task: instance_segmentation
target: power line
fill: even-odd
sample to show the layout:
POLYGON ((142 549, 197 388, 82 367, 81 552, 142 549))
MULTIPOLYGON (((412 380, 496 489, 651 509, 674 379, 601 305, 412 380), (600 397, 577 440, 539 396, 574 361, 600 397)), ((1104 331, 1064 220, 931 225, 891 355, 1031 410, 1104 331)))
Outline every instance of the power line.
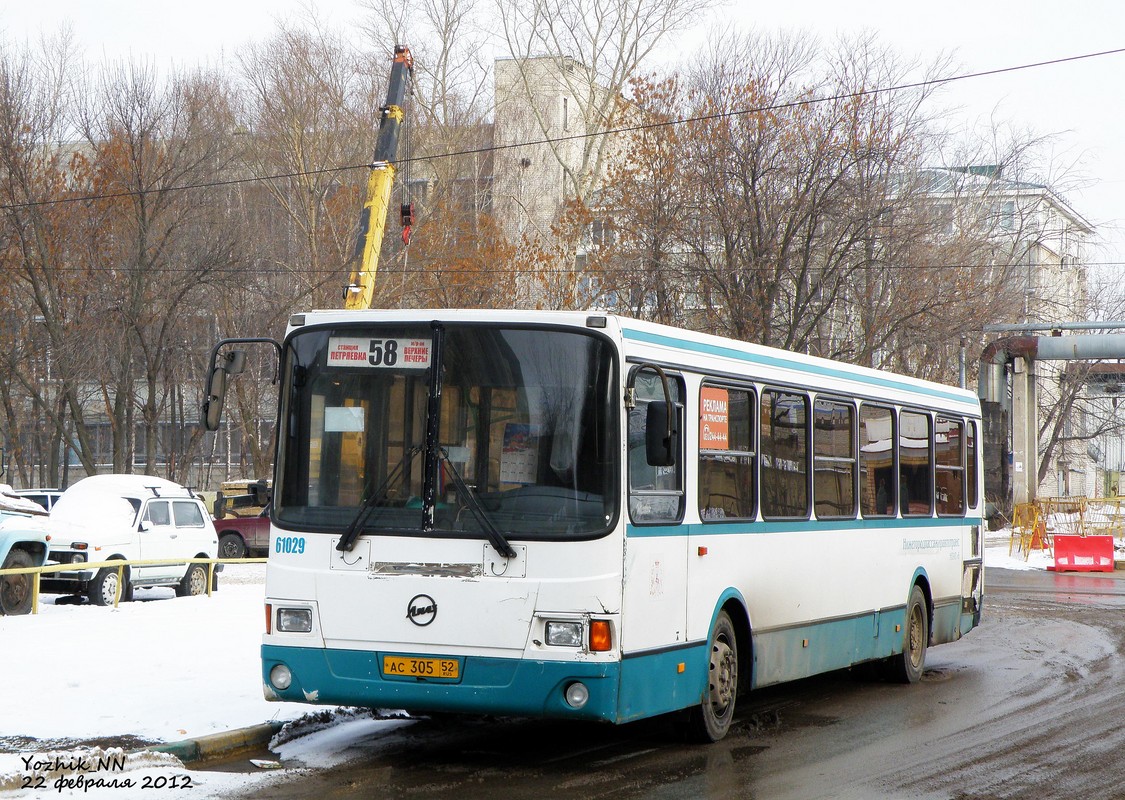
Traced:
MULTIPOLYGON (((817 98, 806 99, 751 108, 726 111, 693 117, 634 125, 592 132, 456 151, 401 159, 398 165, 483 154, 534 146, 558 144, 603 136, 625 134, 695 123, 715 121, 733 117, 802 107, 816 104, 937 86, 956 82, 1057 65, 1125 53, 1125 47, 1108 50, 938 78, 817 98)), ((0 211, 5 211, 78 202, 116 199, 168 192, 230 187, 254 183, 322 175, 370 168, 370 164, 353 164, 268 175, 189 183, 153 189, 133 190, 0 205, 0 211)))
MULTIPOLYGON (((50 271, 54 273, 108 274, 113 273, 133 274, 140 272, 156 274, 221 275, 254 275, 284 277, 299 277, 340 275, 349 271, 346 266, 334 267, 290 269, 258 266, 236 266, 212 267, 202 269, 172 265, 149 267, 95 266, 71 266, 53 266, 50 271)), ((445 274, 532 275, 546 275, 571 273, 587 275, 631 273, 641 271, 647 275, 668 274, 699 276, 731 272, 761 272, 781 269, 775 263, 737 265, 729 267, 695 267, 691 266, 641 267, 627 265, 589 267, 582 270, 563 268, 554 273, 535 267, 490 268, 478 270, 454 269, 441 272, 445 274)), ((868 270, 896 272, 907 271, 1005 270, 1010 271, 1027 269, 1030 265, 1018 262, 1009 264, 956 263, 946 264, 886 263, 858 264, 849 267, 835 268, 823 274, 844 275, 868 270)), ((441 259, 428 259, 420 263, 415 257, 410 267, 400 269, 389 263, 380 269, 381 274, 400 275, 432 275, 446 262, 441 259)), ((1065 267, 1125 267, 1125 261, 1068 262, 1065 267)), ((817 271, 815 266, 795 264, 793 268, 817 271)), ((1039 269, 1053 265, 1038 264, 1039 269)))

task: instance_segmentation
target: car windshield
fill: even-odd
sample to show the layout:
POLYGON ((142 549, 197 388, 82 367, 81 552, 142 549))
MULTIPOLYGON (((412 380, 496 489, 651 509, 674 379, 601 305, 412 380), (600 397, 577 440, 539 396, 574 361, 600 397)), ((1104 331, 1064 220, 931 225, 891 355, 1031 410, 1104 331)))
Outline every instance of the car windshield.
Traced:
POLYGON ((607 341, 593 334, 544 328, 527 329, 477 325, 422 325, 347 327, 298 331, 288 344, 278 471, 280 490, 275 497, 275 518, 282 527, 339 533, 353 525, 362 530, 485 537, 546 538, 590 537, 605 532, 617 516, 617 425, 613 351, 607 341), (436 369, 441 380, 436 396, 431 397, 431 380, 436 369))

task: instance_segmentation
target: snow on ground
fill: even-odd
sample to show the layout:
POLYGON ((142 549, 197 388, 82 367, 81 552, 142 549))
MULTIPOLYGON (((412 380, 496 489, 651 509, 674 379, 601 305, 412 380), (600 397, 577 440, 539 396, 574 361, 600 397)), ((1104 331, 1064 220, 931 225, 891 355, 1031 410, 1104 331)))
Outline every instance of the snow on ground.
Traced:
POLYGON ((987 535, 985 543, 985 567, 999 568, 1015 570, 1045 570, 1054 563, 1049 550, 1039 549, 1032 549, 1026 554, 1011 546, 1011 537, 1008 529, 992 532, 987 535))
MULTIPOLYGON (((211 596, 177 598, 171 589, 136 590, 136 600, 114 609, 68 602, 63 598, 44 594, 38 615, 0 616, 0 685, 5 688, 0 718, 0 796, 4 798, 56 797, 131 798, 189 797, 193 800, 222 796, 279 778, 279 772, 245 775, 188 770, 174 757, 154 754, 129 757, 126 766, 85 773, 72 769, 131 751, 150 742, 168 742, 208 735, 274 720, 294 720, 317 709, 301 704, 267 702, 263 697, 260 673, 260 645, 264 622, 263 594, 265 565, 229 565, 219 578, 219 590, 211 596), (87 749, 81 744, 92 739, 122 745, 105 751, 87 749)), ((352 744, 404 724, 401 720, 366 719, 354 719, 275 748, 281 758, 319 766, 328 765, 352 744)))
MULTIPOLYGON (((125 764, 93 772, 74 770, 103 757, 119 757, 146 743, 198 737, 275 720, 295 720, 317 710, 311 706, 265 702, 262 695, 259 648, 264 624, 264 565, 232 565, 220 577, 220 590, 211 597, 178 598, 168 589, 137 590, 137 600, 114 609, 65 602, 60 598, 44 595, 38 616, 0 617, 0 684, 5 690, 0 717, 0 799, 40 797, 138 798, 189 797, 196 800, 261 789, 293 772, 291 768, 248 774, 187 770, 175 757, 154 754, 130 755, 125 764), (117 742, 122 747, 106 751, 84 748, 88 741, 117 742)), ((346 759, 353 747, 370 751, 408 721, 380 719, 336 711, 321 730, 272 747, 282 761, 323 768, 346 759)), ((1026 561, 1020 552, 1009 555, 1009 532, 1000 530, 987 536, 985 568, 1046 569, 1052 562, 1048 551, 1032 550, 1026 561)))

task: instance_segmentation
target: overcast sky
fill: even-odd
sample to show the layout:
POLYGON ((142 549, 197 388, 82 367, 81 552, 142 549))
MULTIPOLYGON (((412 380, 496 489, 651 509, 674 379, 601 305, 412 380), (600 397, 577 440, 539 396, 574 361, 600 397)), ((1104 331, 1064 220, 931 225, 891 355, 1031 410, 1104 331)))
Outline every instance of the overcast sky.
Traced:
MULTIPOLYGON (((1125 47, 1125 4, 1117 0, 1073 0, 1063 4, 1032 0, 1017 3, 1004 0, 949 0, 940 4, 905 3, 899 0, 800 0, 760 2, 734 0, 695 30, 678 35, 678 53, 688 54, 710 26, 732 22, 741 29, 804 30, 825 37, 871 29, 906 56, 929 60, 942 51, 954 54, 961 72, 979 72, 1125 47)), ((1125 67, 1125 53, 953 83, 941 96, 943 105, 960 108, 950 121, 967 126, 986 122, 991 115, 1043 133, 1058 133, 1054 156, 1059 164, 1072 164, 1089 185, 1066 194, 1077 211, 1097 227, 1110 246, 1106 252, 1089 254, 1094 261, 1125 261, 1125 144, 1119 111, 1125 67)), ((195 0, 190 4, 155 4, 150 0, 11 0, 0 8, 0 32, 6 42, 32 40, 69 22, 89 61, 106 58, 141 57, 153 60, 157 66, 217 63, 247 41, 268 36, 278 19, 298 18, 307 2, 292 0, 195 0)), ((333 28, 354 30, 363 13, 356 0, 321 0, 315 4, 319 16, 333 28)))

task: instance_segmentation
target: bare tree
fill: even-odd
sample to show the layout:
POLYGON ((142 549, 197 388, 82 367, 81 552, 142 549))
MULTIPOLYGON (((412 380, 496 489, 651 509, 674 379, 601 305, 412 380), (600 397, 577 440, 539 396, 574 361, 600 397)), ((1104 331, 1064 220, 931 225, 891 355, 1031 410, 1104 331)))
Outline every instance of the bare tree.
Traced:
MULTIPOLYGON (((368 163, 378 124, 379 93, 385 85, 386 61, 375 65, 312 17, 302 26, 281 26, 267 42, 246 48, 240 59, 244 91, 236 139, 242 174, 259 179, 239 186, 232 199, 245 234, 246 266, 239 286, 232 287, 217 306, 219 331, 223 336, 279 334, 294 309, 340 305, 366 177, 363 167, 368 163)), ((272 417, 276 395, 267 375, 272 369, 262 363, 255 379, 234 382, 228 417, 242 445, 243 469, 258 475, 269 474, 272 457, 272 426, 264 426, 261 419, 272 417)))
POLYGON ((72 448, 87 471, 94 470, 94 452, 81 422, 83 406, 76 357, 84 355, 82 345, 70 335, 70 322, 83 314, 89 277, 72 258, 80 243, 73 240, 74 221, 81 216, 74 186, 68 178, 71 149, 63 145, 74 136, 69 114, 73 45, 66 31, 33 49, 9 49, 0 54, 0 172, 3 203, 0 254, 7 279, 0 293, 5 307, 3 376, 0 380, 9 440, 14 446, 13 460, 22 482, 60 483, 64 480, 61 452, 72 448), (33 476, 30 465, 39 464, 39 473, 33 476), (26 404, 32 410, 28 416, 20 413, 26 404), (71 428, 70 418, 80 423, 71 428))
POLYGON ((140 457, 148 474, 156 469, 158 451, 168 449, 163 422, 177 382, 187 377, 179 368, 190 332, 198 329, 197 318, 207 318, 206 289, 226 279, 236 260, 233 228, 216 192, 204 188, 226 174, 231 158, 228 138, 232 120, 225 87, 212 76, 179 74, 161 82, 153 70, 133 64, 107 70, 98 85, 83 92, 89 100, 81 118, 86 141, 81 158, 91 195, 84 234, 89 243, 81 262, 102 277, 81 330, 102 355, 101 393, 113 440, 113 469, 117 472, 131 471, 135 452, 134 431, 138 424, 144 435, 140 457))

